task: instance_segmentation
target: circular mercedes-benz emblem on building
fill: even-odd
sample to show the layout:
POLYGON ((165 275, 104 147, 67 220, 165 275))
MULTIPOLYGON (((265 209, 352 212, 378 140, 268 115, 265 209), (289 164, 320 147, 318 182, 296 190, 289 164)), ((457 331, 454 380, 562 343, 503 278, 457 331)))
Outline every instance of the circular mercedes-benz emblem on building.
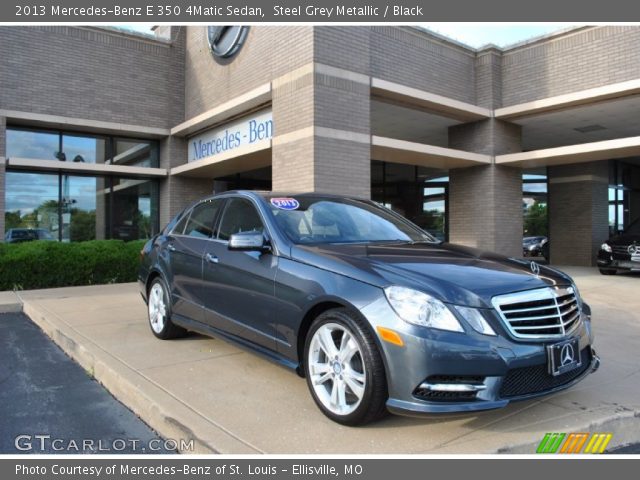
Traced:
POLYGON ((562 348, 560 357, 561 365, 561 366, 565 366, 571 364, 574 360, 574 350, 571 344, 565 344, 562 348))
POLYGON ((207 35, 208 33, 208 42, 213 55, 220 58, 229 58, 236 54, 245 41, 249 27, 247 26, 208 26, 207 35))

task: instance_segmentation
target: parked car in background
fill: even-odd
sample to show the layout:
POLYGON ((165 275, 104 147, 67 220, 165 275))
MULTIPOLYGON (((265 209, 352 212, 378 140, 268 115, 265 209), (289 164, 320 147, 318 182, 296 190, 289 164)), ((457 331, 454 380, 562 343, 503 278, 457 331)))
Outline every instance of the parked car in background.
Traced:
POLYGON ((545 236, 531 236, 529 237, 524 237, 522 242, 523 252, 523 257, 543 257, 548 260, 548 238, 545 236))
POLYGON ((287 195, 241 191, 234 191, 203 199, 181 213, 143 247, 138 280, 152 334, 161 339, 177 338, 189 330, 227 339, 292 369, 305 377, 314 402, 327 417, 346 425, 360 425, 378 419, 387 411, 409 415, 494 409, 512 402, 564 390, 597 369, 600 361, 594 351, 590 312, 569 275, 548 267, 466 247, 441 242, 394 212, 368 200, 316 193, 287 195))
POLYGON ((597 255, 597 263, 600 273, 604 275, 613 275, 618 272, 633 271, 640 271, 640 218, 629 225, 625 231, 612 237, 602 244, 597 255))
POLYGON ((12 228, 7 231, 5 235, 5 242, 10 243, 18 243, 37 240, 55 240, 54 238, 48 230, 40 228, 33 229, 27 228, 12 228))

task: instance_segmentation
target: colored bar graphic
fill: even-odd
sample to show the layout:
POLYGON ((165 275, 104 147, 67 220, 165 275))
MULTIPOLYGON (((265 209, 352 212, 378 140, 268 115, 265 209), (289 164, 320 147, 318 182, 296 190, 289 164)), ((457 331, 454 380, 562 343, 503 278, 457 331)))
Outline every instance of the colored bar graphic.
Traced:
POLYGON ((612 437, 612 433, 597 433, 591 434, 587 432, 580 432, 578 433, 546 433, 536 450, 537 454, 552 454, 556 453, 565 454, 577 454, 581 453, 590 454, 603 454, 612 437), (587 447, 583 450, 585 443, 587 447))

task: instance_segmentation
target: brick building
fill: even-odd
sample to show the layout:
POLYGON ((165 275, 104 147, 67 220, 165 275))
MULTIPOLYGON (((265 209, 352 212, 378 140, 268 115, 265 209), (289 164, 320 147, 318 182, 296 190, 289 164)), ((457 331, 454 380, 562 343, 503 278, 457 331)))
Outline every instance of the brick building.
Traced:
POLYGON ((640 216, 640 56, 640 26, 579 27, 502 49, 490 46, 477 50, 417 28, 390 26, 335 27, 321 26, 250 27, 226 33, 244 38, 241 47, 230 57, 213 56, 205 26, 158 27, 153 38, 106 28, 63 26, 0 27, 0 211, 0 233, 18 227, 38 228, 63 242, 96 238, 146 238, 192 201, 211 192, 239 188, 342 193, 372 198, 398 211, 442 239, 521 257, 523 236, 548 235, 553 264, 592 265, 599 243, 640 216))

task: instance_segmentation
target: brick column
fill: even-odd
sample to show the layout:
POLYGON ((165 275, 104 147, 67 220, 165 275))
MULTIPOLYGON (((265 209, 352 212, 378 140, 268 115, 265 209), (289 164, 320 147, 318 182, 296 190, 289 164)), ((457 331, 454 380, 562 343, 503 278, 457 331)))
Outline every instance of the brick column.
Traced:
MULTIPOLYGON (((450 170, 449 203, 449 236, 451 242, 458 243, 517 257, 522 256, 522 170, 517 168, 491 164, 450 170)), ((519 126, 495 119, 487 119, 481 121, 456 126, 449 128, 449 146, 453 148, 491 155, 521 151, 521 132, 519 126)))
POLYGON ((369 64, 369 29, 364 27, 313 27, 311 38, 305 39, 313 50, 313 57, 315 61, 274 80, 272 84, 272 101, 275 136, 273 142, 272 182, 274 191, 316 191, 370 197, 370 80, 368 76, 369 64))
POLYGON ((5 167, 6 145, 6 121, 5 117, 0 116, 0 214, 0 242, 4 242, 5 228, 5 167))
POLYGON ((608 238, 608 161, 598 161, 585 163, 548 167, 549 197, 549 225, 550 259, 554 264, 591 266, 595 265, 595 258, 600 244, 608 238))
MULTIPOLYGON (((160 228, 164 227, 174 215, 193 202, 205 196, 212 194, 214 182, 212 179, 176 176, 172 175, 160 180, 159 191, 159 206, 160 228)), ((187 163, 187 147, 185 139, 178 137, 167 137, 160 142, 160 151, 159 166, 167 169, 187 163)))

